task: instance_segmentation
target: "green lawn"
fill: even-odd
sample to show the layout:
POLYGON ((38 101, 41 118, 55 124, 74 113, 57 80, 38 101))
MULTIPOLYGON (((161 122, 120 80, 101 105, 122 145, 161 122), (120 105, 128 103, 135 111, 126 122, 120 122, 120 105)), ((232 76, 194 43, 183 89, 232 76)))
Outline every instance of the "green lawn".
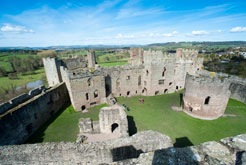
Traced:
POLYGON ((13 70, 13 69, 10 63, 9 62, 1 61, 0 62, 0 67, 4 68, 7 72, 12 72, 13 70))
POLYGON ((92 108, 90 108, 88 113, 76 112, 71 105, 58 112, 58 113, 39 129, 33 136, 28 139, 26 143, 50 142, 67 141, 76 141, 77 137, 78 132, 79 134, 78 122, 80 118, 86 118, 88 117, 95 121, 100 119, 98 117, 99 111, 102 107, 107 106, 107 104, 103 104, 92 108))
POLYGON ((105 67, 119 66, 121 66, 127 64, 127 62, 125 61, 120 61, 118 62, 111 62, 103 63, 99 63, 100 66, 105 67))
MULTIPOLYGON (((237 135, 242 133, 246 133, 246 124, 245 120, 246 116, 246 105, 231 99, 228 104, 226 112, 228 114, 234 114, 238 116, 234 117, 222 117, 216 120, 209 121, 192 118, 183 112, 177 112, 170 109, 172 105, 180 106, 180 92, 171 94, 147 97, 142 97, 145 101, 144 105, 138 102, 140 96, 130 97, 132 98, 124 97, 119 97, 118 100, 119 104, 125 104, 131 109, 127 113, 130 126, 130 132, 148 130, 152 130, 160 132, 170 136, 174 144, 178 146, 196 145, 206 141, 217 140, 225 137, 237 135)), ((87 113, 75 112, 70 104, 70 106, 62 111, 57 115, 58 117, 51 120, 32 137, 27 141, 30 142, 69 141, 75 141, 79 132, 78 123, 79 118, 85 117, 83 118, 89 117, 94 120, 98 120, 99 109, 105 105, 94 107, 87 113)))
POLYGON ((45 77, 45 72, 43 68, 40 69, 35 71, 35 74, 31 74, 25 75, 18 74, 18 78, 20 79, 12 80, 11 80, 7 77, 0 77, 0 88, 5 88, 5 89, 9 88, 13 86, 22 86, 28 83, 29 82, 35 81, 37 80, 41 80, 44 75, 45 77))

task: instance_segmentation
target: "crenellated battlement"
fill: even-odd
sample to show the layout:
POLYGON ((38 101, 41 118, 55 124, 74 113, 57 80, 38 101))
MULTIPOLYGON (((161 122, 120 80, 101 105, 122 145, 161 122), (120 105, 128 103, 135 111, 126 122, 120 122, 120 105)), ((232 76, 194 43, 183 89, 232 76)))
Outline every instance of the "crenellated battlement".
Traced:
POLYGON ((28 94, 24 93, 14 98, 13 98, 7 102, 0 104, 0 116, 2 115, 9 110, 25 102, 38 95, 46 90, 45 86, 40 86, 40 87, 30 90, 28 94))

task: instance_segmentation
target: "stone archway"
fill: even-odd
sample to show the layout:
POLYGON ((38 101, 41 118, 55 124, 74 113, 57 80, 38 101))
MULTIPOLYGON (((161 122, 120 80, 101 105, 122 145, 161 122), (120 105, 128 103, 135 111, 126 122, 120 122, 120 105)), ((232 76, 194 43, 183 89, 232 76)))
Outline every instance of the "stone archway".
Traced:
POLYGON ((113 123, 111 126, 111 132, 114 133, 115 132, 119 129, 119 125, 117 123, 113 123))

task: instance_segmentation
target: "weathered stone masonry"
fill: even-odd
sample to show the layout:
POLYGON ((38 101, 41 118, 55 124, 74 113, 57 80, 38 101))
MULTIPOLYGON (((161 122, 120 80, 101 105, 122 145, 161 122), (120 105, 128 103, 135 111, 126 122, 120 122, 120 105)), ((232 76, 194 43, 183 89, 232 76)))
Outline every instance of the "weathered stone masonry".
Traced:
POLYGON ((84 110, 89 107, 107 102, 107 96, 111 94, 116 97, 121 96, 132 96, 139 95, 152 96, 154 95, 170 93, 184 88, 186 73, 193 75, 199 70, 201 69, 203 59, 197 57, 199 51, 184 49, 177 49, 177 53, 170 54, 160 51, 151 51, 153 50, 144 51, 140 48, 131 48, 130 53, 131 57, 128 65, 108 68, 98 67, 95 63, 95 52, 89 51, 86 60, 81 60, 82 57, 76 57, 76 59, 69 59, 58 62, 60 60, 44 59, 44 66, 50 69, 46 69, 47 78, 51 84, 58 81, 56 74, 57 75, 61 75, 61 81, 65 82, 69 92, 71 102, 75 110, 84 110), (59 69, 52 69, 56 66, 61 68, 59 69), (61 73, 55 73, 56 71, 61 73), (83 62, 85 62, 83 66, 83 62))
POLYGON ((44 91, 44 87, 41 93, 33 97, 28 100, 23 102, 8 110, 1 114, 0 115, 0 145, 22 144, 43 124, 63 106, 69 102, 69 98, 65 83, 62 83, 44 91))

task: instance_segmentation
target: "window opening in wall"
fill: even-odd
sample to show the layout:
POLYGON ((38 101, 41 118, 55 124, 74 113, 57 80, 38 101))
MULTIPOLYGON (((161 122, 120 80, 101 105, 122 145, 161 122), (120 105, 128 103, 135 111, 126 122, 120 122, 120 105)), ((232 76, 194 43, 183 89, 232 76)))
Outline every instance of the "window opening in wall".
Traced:
POLYGON ((130 91, 127 91, 127 96, 129 96, 130 95, 130 91))
POLYGON ((162 77, 166 76, 165 75, 166 70, 165 66, 162 73, 162 77))
POLYGON ((95 90, 94 93, 94 98, 97 98, 98 96, 98 90, 95 90))
POLYGON ((97 104, 96 102, 93 102, 89 104, 91 105, 89 106, 93 106, 97 104))
POLYGON ((147 93, 147 89, 145 87, 142 91, 143 94, 146 94, 147 93))
POLYGON ((159 80, 159 85, 164 84, 164 80, 159 80))
POLYGON ((170 87, 172 84, 172 82, 170 82, 169 85, 170 87))
POLYGON ((205 100, 204 104, 207 105, 208 105, 210 100, 210 96, 208 96, 205 100))
POLYGON ((121 94, 118 95, 121 96, 121 94))
POLYGON ((190 112, 192 112, 193 108, 191 107, 189 107, 190 112))
POLYGON ((82 111, 86 109, 86 106, 84 105, 80 107, 82 108, 81 109, 82 111))
POLYGON ((130 80, 130 76, 127 76, 127 80, 130 80))
POLYGON ((117 123, 115 123, 111 125, 111 132, 113 133, 119 126, 117 123))
POLYGON ((150 71, 146 70, 146 76, 148 76, 149 72, 150 71))
POLYGON ((89 96, 87 92, 85 95, 86 96, 86 100, 89 100, 89 96))
POLYGON ((137 90, 135 93, 137 94, 137 90))
POLYGON ((168 93, 168 89, 165 89, 164 92, 164 94, 168 93))
POLYGON ((155 91, 155 95, 158 95, 159 93, 159 91, 155 91))
POLYGON ((142 85, 141 84, 141 76, 139 76, 138 79, 138 86, 142 85))
POLYGON ((180 87, 176 86, 176 90, 178 90, 178 88, 180 87))
POLYGON ((90 78, 87 80, 88 86, 92 86, 93 84, 92 85, 93 82, 91 78, 90 78))

